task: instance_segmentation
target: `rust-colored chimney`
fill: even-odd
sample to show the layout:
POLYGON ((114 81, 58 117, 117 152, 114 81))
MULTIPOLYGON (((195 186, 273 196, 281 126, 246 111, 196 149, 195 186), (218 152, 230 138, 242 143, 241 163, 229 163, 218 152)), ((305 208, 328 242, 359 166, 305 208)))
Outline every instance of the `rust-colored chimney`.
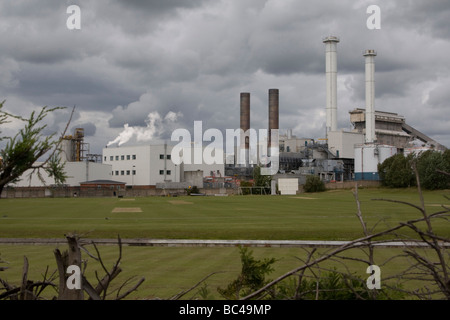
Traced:
MULTIPOLYGON (((244 133, 251 128, 250 127, 250 93, 244 92, 240 94, 240 129, 242 129, 244 133)), ((245 148, 247 151, 249 148, 249 138, 250 137, 246 136, 242 138, 241 139, 241 148, 245 148)))
POLYGON ((269 89, 269 115, 268 145, 269 149, 271 145, 271 130, 274 129, 279 129, 279 90, 277 89, 269 89))

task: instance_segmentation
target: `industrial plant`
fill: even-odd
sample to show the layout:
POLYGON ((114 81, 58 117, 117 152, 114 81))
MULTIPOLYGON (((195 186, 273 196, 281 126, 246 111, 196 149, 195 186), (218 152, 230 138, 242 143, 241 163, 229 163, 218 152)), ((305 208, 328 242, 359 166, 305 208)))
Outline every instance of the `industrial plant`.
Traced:
MULTIPOLYGON (((340 39, 334 35, 322 39, 325 46, 326 137, 316 138, 296 137, 289 128, 279 129, 279 113, 282 108, 279 104, 280 89, 274 88, 268 89, 268 149, 275 144, 270 139, 272 130, 280 131, 278 142, 279 152, 278 172, 272 176, 272 190, 277 185, 293 184, 294 193, 304 183, 309 175, 319 176, 324 182, 337 184, 347 181, 379 181, 377 166, 386 159, 398 153, 412 153, 412 141, 420 141, 424 149, 443 150, 447 148, 409 125, 404 117, 394 112, 377 110, 375 102, 375 69, 376 51, 371 49, 365 50, 362 55, 361 66, 364 57, 365 73, 365 108, 356 108, 349 112, 349 120, 353 128, 346 131, 338 128, 337 67, 337 49, 340 39)), ((251 127, 251 92, 240 92, 240 108, 239 127, 245 134, 240 136, 240 140, 235 150, 235 155, 242 151, 246 160, 244 164, 225 161, 229 155, 224 154, 223 164, 175 164, 171 158, 173 146, 169 143, 104 148, 101 155, 89 153, 89 144, 85 143, 83 128, 76 128, 73 135, 65 136, 62 141, 60 157, 65 162, 68 178, 66 187, 71 188, 70 195, 82 194, 99 195, 118 195, 129 192, 134 195, 149 195, 174 194, 195 186, 211 194, 222 194, 239 193, 242 181, 252 182, 256 165, 250 161, 250 138, 248 133, 251 127)), ((45 188, 52 185, 51 177, 44 177, 45 183, 36 178, 29 180, 24 177, 21 181, 10 187, 40 187, 45 188)))

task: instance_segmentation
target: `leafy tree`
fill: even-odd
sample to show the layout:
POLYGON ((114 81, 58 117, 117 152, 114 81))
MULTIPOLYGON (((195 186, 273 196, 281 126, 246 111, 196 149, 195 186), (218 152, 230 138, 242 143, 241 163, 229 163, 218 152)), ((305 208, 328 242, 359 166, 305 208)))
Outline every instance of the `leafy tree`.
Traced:
POLYGON ((258 187, 263 187, 270 188, 271 184, 272 176, 268 175, 262 175, 261 172, 261 168, 260 166, 256 166, 253 171, 254 185, 258 187))
POLYGON ((411 162, 415 157, 411 154, 406 157, 402 154, 397 154, 387 159, 382 163, 378 165, 378 169, 379 175, 383 185, 389 187, 398 188, 402 188, 409 187, 415 184, 415 177, 412 170, 411 166, 411 162))
POLYGON ((306 181, 304 187, 304 191, 307 192, 321 192, 326 190, 324 182, 320 179, 320 177, 313 175, 309 175, 308 177, 307 175, 306 181))
POLYGON ((429 150, 420 154, 417 161, 417 168, 421 183, 423 188, 431 190, 444 189, 450 188, 450 176, 443 174, 438 171, 450 172, 450 155, 448 150, 444 153, 436 151, 429 150))
MULTIPOLYGON (((63 109, 59 107, 53 108, 44 107, 38 112, 33 111, 28 119, 12 114, 2 110, 4 101, 0 103, 0 126, 11 121, 12 118, 23 122, 24 125, 15 136, 0 136, 0 142, 6 142, 0 152, 0 196, 4 187, 9 183, 17 182, 22 174, 28 169, 32 169, 30 175, 36 173, 43 182, 41 170, 45 171, 55 180, 55 184, 64 183, 66 179, 64 171, 64 163, 60 162, 58 155, 61 138, 55 138, 56 133, 47 136, 43 134, 47 126, 41 124, 48 114, 56 110, 63 109), (43 157, 46 159, 41 163, 36 165, 36 161, 43 157)), ((66 127, 65 132, 70 121, 70 119, 66 127)))

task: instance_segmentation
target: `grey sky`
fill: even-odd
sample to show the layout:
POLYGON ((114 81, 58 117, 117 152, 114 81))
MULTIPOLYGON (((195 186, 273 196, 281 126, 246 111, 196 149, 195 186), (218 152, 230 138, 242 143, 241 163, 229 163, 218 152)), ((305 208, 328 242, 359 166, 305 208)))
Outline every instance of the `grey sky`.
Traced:
MULTIPOLYGON (((239 93, 251 92, 251 127, 264 129, 267 125, 267 98, 269 88, 278 88, 280 92, 280 130, 292 129, 298 137, 323 138, 325 131, 325 48, 321 38, 334 34, 342 40, 338 45, 338 128, 350 129, 348 110, 364 106, 364 49, 375 49, 378 54, 375 60, 376 78, 376 109, 398 113, 405 116, 408 123, 445 145, 450 147, 450 119, 449 115, 450 87, 450 2, 446 0, 390 1, 361 1, 235 0, 211 1, 204 0, 116 1, 100 0, 94 1, 17 0, 0 2, 0 100, 6 100, 6 109, 23 115, 44 105, 76 107, 76 113, 70 128, 85 126, 92 153, 101 153, 101 148, 118 136, 126 124, 145 127, 149 120, 148 115, 158 113, 162 120, 157 122, 161 139, 169 137, 171 130, 177 127, 193 130, 193 120, 203 120, 203 128, 239 128, 239 93), (68 30, 66 9, 71 3, 81 7, 81 30, 68 30), (368 30, 366 8, 373 3, 381 8, 381 30, 368 30), (175 122, 163 120, 170 111, 178 115, 175 122)), ((48 119, 50 128, 61 131, 69 115, 69 110, 59 112, 48 119)))

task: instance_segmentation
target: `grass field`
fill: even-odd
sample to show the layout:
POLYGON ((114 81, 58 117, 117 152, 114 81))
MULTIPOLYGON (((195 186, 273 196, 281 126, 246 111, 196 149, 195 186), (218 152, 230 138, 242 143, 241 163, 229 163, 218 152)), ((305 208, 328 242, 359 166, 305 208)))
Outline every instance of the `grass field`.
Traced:
MULTIPOLYGON (((182 291, 190 288, 205 277, 212 273, 218 272, 206 280, 209 299, 223 299, 217 291, 218 286, 223 288, 238 277, 241 267, 238 249, 230 247, 224 248, 187 247, 124 247, 121 266, 124 271, 113 282, 112 289, 116 288, 128 278, 136 276, 135 281, 142 276, 146 279, 137 292, 132 293, 127 299, 167 299, 182 291)), ((0 245, 0 252, 3 259, 9 262, 7 270, 0 273, 1 277, 16 285, 20 284, 23 264, 23 256, 26 255, 30 263, 29 279, 42 280, 42 276, 48 265, 50 273, 56 270, 56 263, 53 254, 55 247, 44 245, 0 245)), ((275 271, 269 275, 268 279, 273 279, 301 265, 299 259, 305 259, 307 254, 302 248, 251 248, 255 258, 260 259, 273 257, 279 260, 273 265, 275 271)), ((118 250, 116 246, 101 246, 100 251, 107 267, 111 267, 118 255, 118 250)), ((386 277, 408 267, 408 261, 399 259, 382 268, 382 276, 386 277)), ((91 282, 96 283, 94 271, 104 274, 99 263, 84 255, 88 260, 87 277, 91 282)), ((381 262, 402 252, 398 249, 380 249, 376 250, 376 261, 381 262)), ((347 264, 351 272, 363 279, 367 278, 366 270, 367 266, 361 263, 351 262, 347 264)), ((199 298, 198 288, 186 295, 181 299, 199 298)), ((321 267, 335 267, 341 271, 345 271, 340 264, 328 262, 321 267)), ((363 254, 361 250, 353 250, 347 255, 361 258, 363 254)), ((408 282, 405 288, 415 289, 421 284, 408 282)), ((54 290, 47 289, 47 299, 56 294, 54 290)), ((66 250, 66 246, 60 246, 60 250, 66 250)), ((327 249, 319 249, 320 253, 327 249)))
MULTIPOLYGON (((303 196, 241 196, 219 197, 151 197, 130 199, 108 198, 12 199, 0 199, 0 237, 60 238, 67 232, 76 232, 90 238, 116 238, 118 234, 123 238, 211 239, 322 240, 350 240, 360 237, 362 233, 360 224, 355 215, 356 203, 351 190, 338 190, 323 193, 307 194, 303 196)), ((368 225, 372 226, 382 220, 377 229, 395 225, 399 222, 420 217, 420 213, 409 206, 370 200, 374 198, 385 198, 419 203, 416 190, 360 189, 359 194, 363 214, 368 225)), ((449 192, 443 191, 424 193, 427 208, 431 213, 439 210, 439 204, 450 204, 442 195, 449 192)), ((450 232, 448 224, 435 226, 437 232, 448 236, 450 232)))
MULTIPOLYGON (((76 232, 90 238, 116 238, 118 234, 123 238, 221 239, 333 240, 351 240, 362 236, 361 226, 355 215, 356 203, 351 190, 339 190, 296 196, 241 196, 219 197, 155 197, 128 199, 110 198, 26 199, 0 199, 0 237, 49 238, 63 238, 65 233, 76 232)), ((236 278, 241 269, 238 248, 208 248, 124 247, 122 264, 124 271, 116 283, 120 283, 131 276, 144 276, 146 280, 139 290, 129 299, 154 298, 167 298, 192 286, 211 272, 219 272, 206 281, 211 299, 220 298, 215 288, 225 285, 236 278)), ((413 208, 405 205, 370 200, 376 198, 383 198, 420 203, 415 189, 359 189, 359 195, 363 214, 369 227, 382 220, 376 230, 395 225, 399 222, 419 218, 421 214, 413 208)), ((1 273, 2 277, 15 284, 20 282, 24 254, 28 257, 30 264, 30 279, 39 280, 47 265, 52 270, 56 269, 52 246, 0 245, 1 258, 9 262, 10 269, 1 273)), ((271 279, 300 265, 298 258, 306 258, 305 250, 297 248, 253 248, 256 258, 278 258, 271 279)), ((431 213, 439 210, 441 204, 450 204, 442 195, 450 193, 446 191, 424 192, 427 211, 431 213)), ((111 265, 118 253, 117 246, 101 246, 102 257, 111 265)), ((383 269, 385 276, 408 266, 408 260, 396 260, 383 269)), ((434 231, 445 237, 450 237, 450 225, 447 220, 434 225, 434 231)), ((399 249, 377 249, 377 255, 382 261, 400 253, 399 249)), ((350 262, 348 267, 363 278, 367 277, 364 266, 355 262, 350 262)), ((102 268, 91 259, 88 265, 88 278, 96 279, 92 272, 102 268)), ((351 253, 357 256, 363 253, 359 250, 351 253)), ((411 288, 415 288, 416 283, 407 283, 411 288)), ((195 291, 184 297, 190 299, 195 291)), ((64 251, 67 246, 60 246, 64 251)))

